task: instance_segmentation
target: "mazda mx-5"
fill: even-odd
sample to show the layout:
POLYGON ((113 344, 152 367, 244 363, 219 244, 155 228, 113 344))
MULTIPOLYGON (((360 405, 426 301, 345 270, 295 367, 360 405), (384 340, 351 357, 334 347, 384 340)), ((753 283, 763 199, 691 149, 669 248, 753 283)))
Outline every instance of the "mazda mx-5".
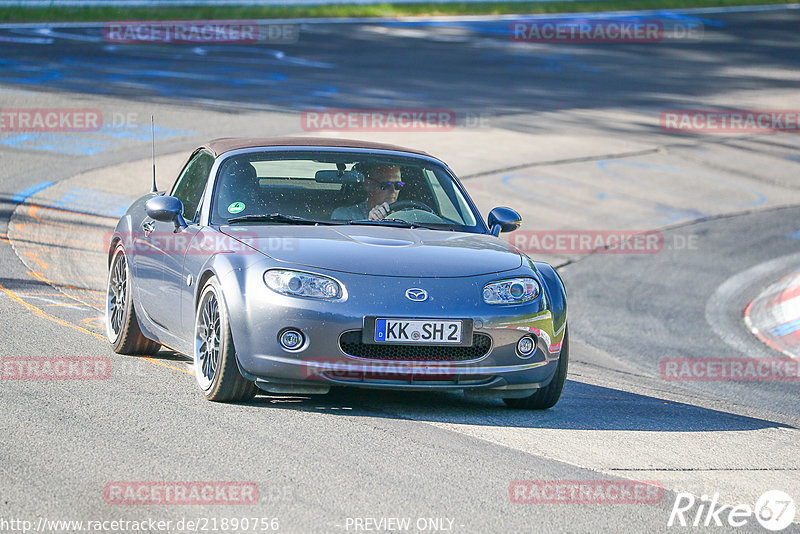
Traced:
POLYGON ((119 221, 109 243, 106 319, 108 339, 118 354, 153 354, 163 346, 191 357, 198 385, 210 401, 242 401, 262 390, 273 393, 325 393, 332 387, 384 388, 401 391, 450 390, 502 398, 510 407, 542 409, 555 405, 566 379, 569 352, 564 285, 551 265, 531 259, 497 235, 520 227, 520 215, 506 206, 493 209, 484 221, 460 181, 444 162, 421 151, 362 141, 298 138, 248 139, 216 139, 193 151, 168 193, 151 192, 136 200, 119 221))

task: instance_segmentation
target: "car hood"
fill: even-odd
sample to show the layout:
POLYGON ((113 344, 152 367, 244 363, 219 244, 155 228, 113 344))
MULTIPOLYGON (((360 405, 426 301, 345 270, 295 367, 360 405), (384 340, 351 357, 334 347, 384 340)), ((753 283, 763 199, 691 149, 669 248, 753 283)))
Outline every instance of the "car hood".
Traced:
POLYGON ((491 235, 433 230, 351 225, 324 226, 254 225, 250 226, 224 226, 219 229, 227 235, 239 239, 253 248, 279 261, 299 266, 370 275, 414 277, 464 277, 517 269, 522 265, 522 256, 509 244, 491 235))

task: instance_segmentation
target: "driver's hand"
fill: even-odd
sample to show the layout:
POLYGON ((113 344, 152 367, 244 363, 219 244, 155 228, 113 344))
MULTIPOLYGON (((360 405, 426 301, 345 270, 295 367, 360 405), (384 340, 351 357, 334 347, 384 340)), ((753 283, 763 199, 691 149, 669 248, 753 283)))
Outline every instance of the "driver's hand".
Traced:
POLYGON ((380 204, 375 207, 370 211, 368 216, 369 220, 383 220, 387 216, 390 211, 389 203, 383 202, 385 203, 380 204))

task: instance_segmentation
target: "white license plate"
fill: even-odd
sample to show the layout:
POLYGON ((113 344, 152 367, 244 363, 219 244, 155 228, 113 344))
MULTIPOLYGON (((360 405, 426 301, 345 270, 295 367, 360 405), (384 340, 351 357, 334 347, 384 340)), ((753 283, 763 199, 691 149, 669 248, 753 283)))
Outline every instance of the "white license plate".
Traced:
POLYGON ((461 320, 414 320, 383 318, 377 318, 375 325, 375 342, 424 344, 428 343, 445 344, 461 344, 463 326, 461 320))

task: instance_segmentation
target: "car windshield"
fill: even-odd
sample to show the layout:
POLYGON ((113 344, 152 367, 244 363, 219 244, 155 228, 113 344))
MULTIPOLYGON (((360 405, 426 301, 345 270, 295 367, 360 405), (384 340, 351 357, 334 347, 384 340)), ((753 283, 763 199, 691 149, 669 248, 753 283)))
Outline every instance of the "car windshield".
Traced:
POLYGON ((441 165, 420 158, 406 157, 391 157, 365 153, 339 152, 286 152, 264 151, 241 154, 225 159, 219 167, 211 205, 213 224, 364 224, 485 233, 485 229, 472 205, 459 185, 441 165), (370 214, 379 205, 377 212, 370 214))

